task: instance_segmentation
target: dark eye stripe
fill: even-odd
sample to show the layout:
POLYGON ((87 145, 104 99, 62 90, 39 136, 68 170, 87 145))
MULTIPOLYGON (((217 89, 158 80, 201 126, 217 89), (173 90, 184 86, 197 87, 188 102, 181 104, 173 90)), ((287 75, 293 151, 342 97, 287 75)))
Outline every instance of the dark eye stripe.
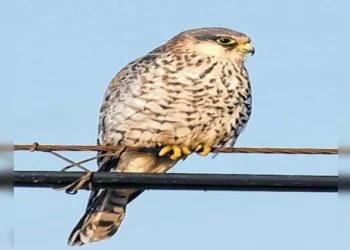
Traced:
POLYGON ((218 44, 228 49, 233 49, 239 44, 235 43, 233 44, 218 44))

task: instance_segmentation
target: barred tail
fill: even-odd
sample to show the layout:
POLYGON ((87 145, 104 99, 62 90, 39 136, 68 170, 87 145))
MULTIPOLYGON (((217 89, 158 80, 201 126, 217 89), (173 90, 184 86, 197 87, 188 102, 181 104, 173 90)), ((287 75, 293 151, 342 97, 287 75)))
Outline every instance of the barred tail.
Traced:
POLYGON ((114 235, 117 231, 123 220, 125 216, 126 208, 128 201, 128 196, 126 196, 116 190, 103 190, 99 198, 100 202, 97 204, 93 204, 95 205, 92 211, 87 211, 83 216, 74 229, 69 237, 68 244, 73 246, 74 245, 81 245, 98 241, 109 238, 114 235))
MULTIPOLYGON (((143 192, 142 190, 120 189, 115 190, 102 190, 92 195, 92 197, 89 201, 86 211, 73 230, 68 239, 68 244, 72 246, 78 246, 89 243, 95 242, 109 238, 115 234, 119 228, 125 216, 127 204, 143 192)), ((143 172, 164 173, 174 165, 177 161, 170 160, 168 157, 160 157, 155 154, 135 152, 126 152, 121 155, 117 164, 116 171, 119 172, 143 172)))

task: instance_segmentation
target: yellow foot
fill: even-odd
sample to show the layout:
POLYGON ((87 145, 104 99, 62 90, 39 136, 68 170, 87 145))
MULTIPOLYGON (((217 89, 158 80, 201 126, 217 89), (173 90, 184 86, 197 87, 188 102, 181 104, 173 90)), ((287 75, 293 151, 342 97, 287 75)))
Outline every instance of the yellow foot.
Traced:
POLYGON ((206 156, 211 152, 212 148, 208 145, 204 145, 204 146, 200 144, 201 145, 198 145, 195 149, 196 152, 201 151, 201 152, 197 153, 202 156, 206 156))
POLYGON ((196 152, 200 151, 203 147, 203 145, 199 144, 201 145, 198 145, 195 149, 196 152))
POLYGON ((179 159, 183 154, 186 155, 188 155, 192 153, 188 147, 184 146, 178 147, 180 146, 173 145, 169 145, 162 148, 159 153, 159 156, 163 156, 172 151, 172 154, 170 155, 170 159, 175 160, 179 159))
POLYGON ((188 155, 192 153, 192 152, 188 147, 184 146, 182 146, 181 149, 182 149, 182 153, 186 155, 188 155))

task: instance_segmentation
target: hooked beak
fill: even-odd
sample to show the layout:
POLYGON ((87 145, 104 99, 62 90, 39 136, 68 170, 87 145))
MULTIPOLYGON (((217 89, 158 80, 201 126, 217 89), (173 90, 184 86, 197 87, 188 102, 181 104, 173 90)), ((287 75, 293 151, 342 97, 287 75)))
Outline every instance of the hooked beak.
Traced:
POLYGON ((247 54, 248 53, 249 53, 253 56, 255 53, 255 49, 253 45, 250 44, 252 43, 243 43, 239 45, 238 44, 237 49, 240 51, 247 54))

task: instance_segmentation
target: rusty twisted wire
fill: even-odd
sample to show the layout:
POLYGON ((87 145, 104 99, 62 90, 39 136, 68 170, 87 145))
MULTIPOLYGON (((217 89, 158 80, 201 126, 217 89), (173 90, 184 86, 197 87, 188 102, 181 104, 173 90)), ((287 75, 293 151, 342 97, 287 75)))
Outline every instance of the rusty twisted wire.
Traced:
MULTIPOLYGON (((241 147, 239 148, 214 148, 212 152, 219 153, 248 153, 271 154, 315 154, 334 155, 338 154, 338 149, 334 148, 271 148, 263 147, 259 148, 255 147, 241 147)), ((122 149, 122 146, 113 146, 91 145, 40 145, 35 143, 33 144, 19 145, 21 144, 14 145, 14 150, 19 151, 41 151, 45 152, 58 151, 118 151, 122 149)), ((150 151, 154 151, 154 149, 134 148, 128 146, 128 150, 150 151)))

